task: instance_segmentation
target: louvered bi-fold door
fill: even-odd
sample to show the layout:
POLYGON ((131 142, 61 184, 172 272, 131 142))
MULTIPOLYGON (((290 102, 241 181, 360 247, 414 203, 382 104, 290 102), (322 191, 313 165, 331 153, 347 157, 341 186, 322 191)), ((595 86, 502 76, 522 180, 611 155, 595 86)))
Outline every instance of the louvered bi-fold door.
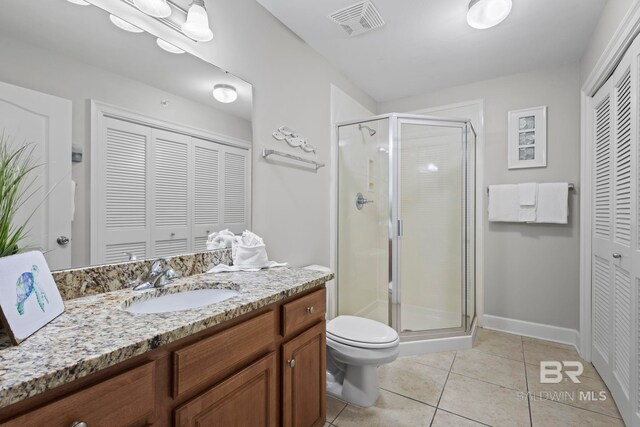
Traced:
POLYGON ((100 196, 98 200, 98 211, 99 225, 95 228, 97 241, 97 253, 92 255, 92 263, 114 263, 128 260, 127 251, 142 259, 152 256, 148 237, 150 230, 150 207, 147 200, 147 194, 150 188, 148 166, 151 142, 151 130, 147 127, 111 118, 104 118, 97 152, 91 154, 102 160, 93 164, 100 169, 97 175, 101 178, 96 184, 100 196))
POLYGON ((223 147, 221 167, 222 179, 221 191, 222 199, 222 221, 221 226, 223 229, 227 228, 235 233, 240 233, 249 227, 249 177, 250 159, 248 150, 227 146, 223 147))
POLYGON ((153 162, 151 202, 153 207, 151 216, 152 220, 151 245, 153 257, 165 257, 192 252, 191 229, 192 207, 192 195, 190 171, 191 145, 191 137, 182 134, 156 129, 152 129, 153 151, 152 156, 153 162))
POLYGON ((193 186, 194 210, 192 232, 195 252, 205 251, 208 234, 225 228, 221 226, 222 219, 221 210, 221 193, 220 188, 223 180, 221 164, 223 146, 209 141, 193 138, 193 186))
POLYGON ((628 425, 638 425, 638 344, 637 289, 640 282, 640 250, 638 206, 638 121, 638 43, 634 43, 612 76, 593 98, 592 105, 593 140, 592 145, 593 160, 592 169, 593 200, 592 227, 592 360, 594 365, 609 388, 622 415, 628 425))

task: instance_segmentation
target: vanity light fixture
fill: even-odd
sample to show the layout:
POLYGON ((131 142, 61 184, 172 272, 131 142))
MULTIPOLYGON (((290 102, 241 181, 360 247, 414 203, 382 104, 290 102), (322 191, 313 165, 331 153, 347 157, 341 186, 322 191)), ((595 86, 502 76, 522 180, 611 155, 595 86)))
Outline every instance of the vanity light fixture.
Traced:
POLYGON ((186 20, 181 28, 184 34, 196 41, 206 42, 213 39, 213 34, 209 26, 209 18, 205 7, 204 0, 193 0, 189 7, 186 20))
POLYGON ((171 8, 166 0, 133 0, 134 5, 140 10, 146 14, 158 18, 166 18, 170 16, 172 12, 171 8))
POLYGON ((185 53, 185 51, 166 41, 160 38, 157 38, 156 42, 159 47, 165 51, 174 54, 181 54, 185 53))
POLYGON ((84 6, 90 5, 91 4, 84 0, 66 0, 69 2, 77 5, 84 6))
POLYGON ((112 23, 119 28, 125 31, 133 33, 141 33, 145 31, 123 19, 117 16, 110 14, 109 18, 112 23))
POLYGON ((238 95, 235 87, 231 85, 225 84, 215 84, 213 91, 213 95, 216 100, 222 103, 231 103, 235 101, 238 97, 238 95))
POLYGON ((487 29, 497 25, 507 18, 511 11, 512 7, 512 0, 471 0, 469 4, 467 16, 467 21, 470 26, 477 29, 487 29))

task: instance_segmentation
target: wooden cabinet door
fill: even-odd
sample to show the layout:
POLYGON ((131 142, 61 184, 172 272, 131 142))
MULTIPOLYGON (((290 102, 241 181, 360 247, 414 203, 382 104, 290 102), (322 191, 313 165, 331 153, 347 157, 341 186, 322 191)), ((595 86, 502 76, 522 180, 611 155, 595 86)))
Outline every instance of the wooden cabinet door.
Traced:
POLYGON ((326 387, 325 357, 326 351, 325 322, 323 321, 283 345, 282 369, 283 373, 283 426, 288 427, 298 427, 321 426, 325 423, 326 387))
POLYGON ((175 410, 175 426, 217 427, 247 426, 258 427, 275 427, 277 410, 276 395, 277 391, 276 376, 276 356, 273 352, 183 405, 175 410))

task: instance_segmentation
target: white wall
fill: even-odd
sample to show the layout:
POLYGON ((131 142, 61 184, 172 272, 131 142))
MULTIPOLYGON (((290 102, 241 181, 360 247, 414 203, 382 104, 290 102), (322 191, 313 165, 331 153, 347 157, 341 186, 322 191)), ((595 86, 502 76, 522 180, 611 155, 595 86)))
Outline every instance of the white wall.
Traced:
MULTIPOLYGON (((542 182, 567 181, 577 184, 578 192, 570 197, 570 219, 568 225, 543 225, 484 223, 477 226, 484 227, 485 287, 485 314, 575 329, 579 326, 579 161, 580 157, 579 136, 580 107, 579 103, 580 69, 578 64, 542 70, 479 82, 404 99, 383 103, 379 107, 379 112, 410 111, 482 98, 485 104, 485 147, 477 147, 484 150, 484 181, 486 185, 535 181, 542 182), (507 113, 511 110, 548 105, 548 167, 539 169, 507 170, 507 113)), ((484 205, 486 210, 487 200, 485 192, 484 205)))
POLYGON ((604 50, 612 38, 619 25, 631 6, 636 0, 608 0, 597 25, 593 32, 587 48, 581 60, 581 81, 584 83, 593 69, 604 50))
POLYGON ((73 223, 72 266, 81 266, 90 264, 89 250, 90 232, 90 113, 89 100, 93 99, 123 107, 159 119, 178 123, 250 141, 252 137, 251 122, 226 114, 221 111, 169 93, 130 79, 84 64, 73 59, 62 56, 7 37, 0 37, 0 49, 3 58, 0 70, 0 81, 24 87, 71 100, 73 104, 72 110, 73 144, 83 147, 84 156, 83 163, 73 163, 73 179, 77 182, 75 219, 73 223), (170 100, 168 107, 161 106, 160 100, 170 100))

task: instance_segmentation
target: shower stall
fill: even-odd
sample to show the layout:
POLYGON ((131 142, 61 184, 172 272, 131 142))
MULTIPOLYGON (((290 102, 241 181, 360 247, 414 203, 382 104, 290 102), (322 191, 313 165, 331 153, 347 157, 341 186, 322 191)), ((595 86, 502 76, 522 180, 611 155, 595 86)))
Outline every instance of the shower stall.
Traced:
POLYGON ((399 114, 389 114, 338 124, 338 137, 337 300, 338 314, 356 315, 376 320, 389 325, 397 331, 403 342, 466 335, 470 333, 475 317, 475 132, 469 120, 399 114))

